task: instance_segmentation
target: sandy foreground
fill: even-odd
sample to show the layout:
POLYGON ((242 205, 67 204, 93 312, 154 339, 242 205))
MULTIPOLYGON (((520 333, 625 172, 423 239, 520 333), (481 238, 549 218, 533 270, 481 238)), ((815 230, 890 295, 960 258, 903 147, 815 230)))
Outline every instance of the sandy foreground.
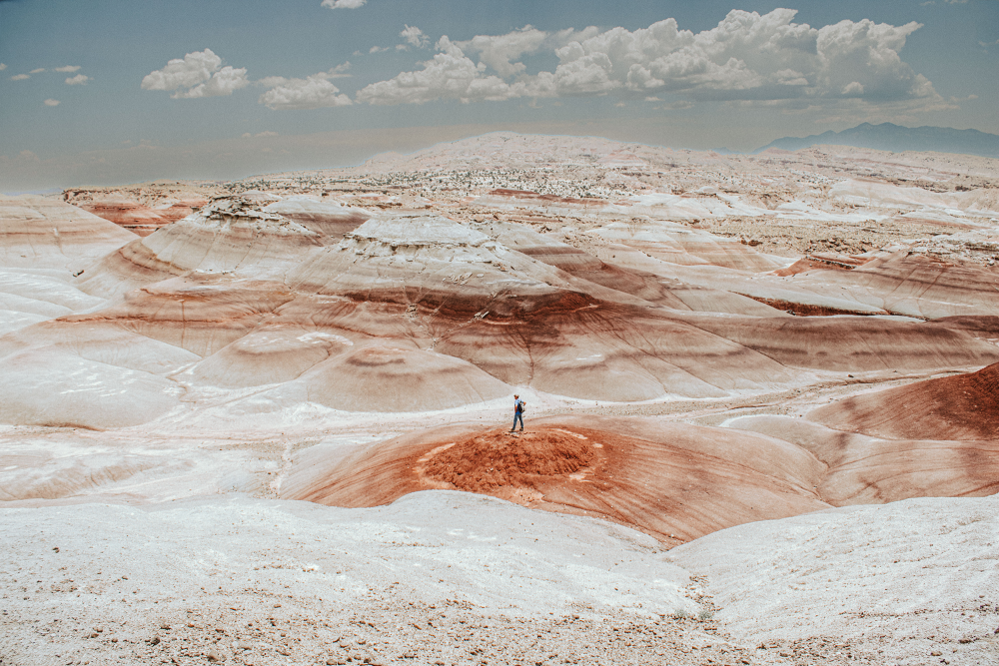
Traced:
POLYGON ((614 664, 821 663, 992 664, 999 647, 999 580, 996 576, 999 538, 996 498, 911 500, 882 507, 853 507, 730 528, 667 552, 653 538, 607 522, 529 510, 491 497, 432 490, 407 496, 387 507, 341 510, 307 503, 233 497, 140 507, 100 503, 3 510, 4 564, 0 571, 3 593, 1 648, 5 664, 226 663, 250 664, 399 663, 425 664, 560 663, 614 664))

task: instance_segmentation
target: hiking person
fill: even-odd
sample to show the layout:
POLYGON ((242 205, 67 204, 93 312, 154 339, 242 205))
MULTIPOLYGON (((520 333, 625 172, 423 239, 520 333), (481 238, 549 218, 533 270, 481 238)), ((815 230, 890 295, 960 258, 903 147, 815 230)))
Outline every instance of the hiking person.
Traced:
POLYGON ((514 406, 515 409, 513 426, 510 432, 515 432, 518 420, 520 421, 520 428, 521 432, 524 430, 523 413, 526 407, 526 403, 519 398, 519 395, 515 394, 514 397, 515 401, 514 406))

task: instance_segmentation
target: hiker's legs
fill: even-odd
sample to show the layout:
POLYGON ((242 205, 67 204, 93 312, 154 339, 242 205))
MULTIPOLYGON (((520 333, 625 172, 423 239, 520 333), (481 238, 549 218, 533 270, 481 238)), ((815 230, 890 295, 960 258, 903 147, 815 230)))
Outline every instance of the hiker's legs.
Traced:
POLYGON ((523 419, 521 413, 515 412, 513 424, 511 431, 515 430, 519 419, 521 429, 522 431, 524 426, 523 423, 523 419))

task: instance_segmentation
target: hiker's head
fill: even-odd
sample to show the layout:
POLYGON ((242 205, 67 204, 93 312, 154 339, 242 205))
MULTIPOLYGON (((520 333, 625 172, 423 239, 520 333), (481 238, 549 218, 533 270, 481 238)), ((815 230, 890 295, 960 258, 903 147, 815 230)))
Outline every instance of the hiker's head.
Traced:
POLYGON ((519 396, 520 395, 516 394, 514 396, 515 399, 519 398, 519 396))

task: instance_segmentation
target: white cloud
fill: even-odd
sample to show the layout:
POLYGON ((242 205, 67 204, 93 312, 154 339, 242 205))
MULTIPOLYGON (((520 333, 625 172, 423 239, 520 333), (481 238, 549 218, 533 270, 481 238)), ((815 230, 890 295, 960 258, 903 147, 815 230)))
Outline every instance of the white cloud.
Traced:
POLYGON ((47 106, 54 107, 59 105, 60 104, 60 100, 50 99, 46 99, 43 103, 47 106))
POLYGON ((3 63, 0 63, 0 71, 7 69, 7 65, 3 63))
POLYGON ((494 36, 476 36, 471 40, 455 43, 466 53, 478 53, 480 62, 492 68, 499 76, 507 78, 525 71, 526 67, 523 63, 515 62, 525 55, 537 52, 549 37, 548 33, 536 29, 529 25, 521 29, 504 35, 494 36))
POLYGON ((416 72, 404 72, 392 79, 368 85, 356 94, 356 101, 379 105, 410 103, 420 104, 438 99, 458 99, 464 102, 507 99, 512 96, 511 87, 501 79, 495 76, 482 77, 476 64, 445 36, 437 44, 438 54, 431 60, 423 63, 423 70, 416 72))
POLYGON ((248 132, 243 134, 241 138, 258 138, 279 136, 279 133, 272 131, 264 131, 256 134, 252 134, 248 132))
POLYGON ((615 95, 639 99, 669 93, 689 101, 722 100, 768 103, 804 100, 836 107, 836 100, 856 100, 872 105, 901 102, 912 108, 938 108, 942 100, 926 78, 914 72, 899 56, 908 36, 922 26, 915 22, 900 26, 848 20, 819 28, 795 23, 796 10, 778 9, 763 15, 734 9, 714 28, 698 33, 680 29, 673 18, 633 31, 618 27, 603 31, 591 27, 581 31, 544 32, 529 26, 501 36, 477 36, 467 41, 451 42, 445 37, 438 42, 438 54, 418 71, 400 73, 394 78, 369 85, 358 92, 357 101, 378 104, 422 103, 438 99, 470 101, 531 97, 615 95), (529 74, 523 56, 548 51, 559 59, 554 71, 529 74))
POLYGON ((73 77, 69 77, 65 79, 65 83, 69 85, 82 85, 93 79, 83 74, 79 74, 73 77))
POLYGON ((191 99, 195 98, 231 95, 234 91, 247 86, 250 82, 246 75, 247 70, 243 68, 234 68, 227 65, 217 72, 207 81, 185 91, 177 91, 171 97, 177 99, 191 99))
POLYGON ((322 73, 302 79, 286 79, 279 77, 272 77, 261 82, 274 87, 261 95, 258 101, 269 108, 276 110, 297 109, 313 109, 317 108, 347 106, 353 102, 345 95, 341 94, 339 89, 330 82, 328 73, 322 73))
POLYGON ((172 59, 163 69, 152 72, 143 79, 141 87, 146 90, 175 91, 171 98, 182 99, 231 95, 233 91, 249 85, 245 68, 221 67, 222 59, 207 48, 203 52, 187 53, 183 59, 172 59))
POLYGON ((406 25, 404 30, 400 32, 400 36, 404 39, 405 45, 399 45, 405 47, 407 45, 419 48, 427 47, 429 39, 418 27, 406 25))
POLYGON ((339 78, 347 78, 352 76, 346 72, 351 68, 351 63, 348 61, 329 69, 323 76, 328 79, 339 78))
POLYGON ((20 75, 15 75, 11 77, 10 76, 10 80, 15 81, 30 79, 30 75, 26 74, 18 74, 20 75))
POLYGON ((373 54, 377 53, 392 50, 388 47, 381 47, 376 45, 371 47, 368 52, 369 54, 373 54))
POLYGON ((333 9, 355 9, 363 6, 366 2, 366 0, 323 0, 321 6, 333 9))
POLYGON ((45 72, 47 70, 44 68, 37 68, 35 69, 30 71, 30 74, 36 74, 45 72))
POLYGON ((62 67, 58 67, 53 70, 61 73, 72 73, 76 72, 81 69, 81 66, 64 66, 62 67))
POLYGON ((204 51, 189 53, 182 59, 171 59, 163 69, 152 72, 143 78, 141 89, 171 91, 180 88, 190 88, 210 79, 213 73, 219 70, 222 60, 207 47, 204 51))

